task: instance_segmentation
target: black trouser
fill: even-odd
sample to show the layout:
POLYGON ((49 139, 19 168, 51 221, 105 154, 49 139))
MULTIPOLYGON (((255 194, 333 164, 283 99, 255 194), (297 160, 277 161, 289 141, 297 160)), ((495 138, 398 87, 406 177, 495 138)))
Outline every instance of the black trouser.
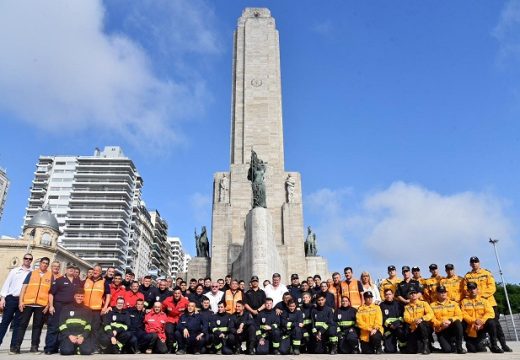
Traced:
POLYGON ((260 337, 265 340, 263 346, 258 339, 256 343, 256 353, 259 355, 264 355, 269 354, 271 350, 279 350, 280 345, 281 337, 280 329, 276 328, 270 328, 272 329, 264 333, 264 335, 260 337))
POLYGON ((400 322, 401 323, 394 328, 386 327, 384 329, 383 341, 384 345, 384 353, 395 353, 399 350, 397 346, 399 343, 399 348, 402 352, 405 348, 407 343, 407 338, 408 326, 406 323, 400 322))
MULTIPOLYGON (((497 347, 497 328, 496 323, 494 319, 488 319, 484 325, 484 327, 477 332, 477 336, 473 337, 465 336, 466 345, 468 352, 477 352, 486 351, 483 341, 485 338, 486 332, 489 336, 489 338, 491 347, 497 347)), ((465 329, 468 325, 464 322, 463 326, 465 329)))
POLYGON ((196 338, 198 334, 190 333, 189 337, 185 338, 180 331, 176 331, 175 334, 179 350, 183 350, 187 352, 199 353, 205 344, 205 339, 203 335, 198 341, 196 338))
POLYGON ((355 352, 355 351, 359 352, 359 341, 358 334, 355 328, 351 327, 344 329, 340 331, 339 336, 339 352, 346 354, 351 354, 355 352))
POLYGON ((2 320, 0 324, 0 345, 1 345, 10 325, 13 331, 10 344, 10 348, 15 348, 18 336, 18 330, 20 319, 20 312, 18 307, 19 303, 19 297, 9 295, 5 297, 5 305, 3 313, 2 320))
POLYGON ((294 326, 289 330, 285 329, 285 333, 282 337, 280 347, 280 353, 284 355, 289 353, 292 346, 293 351, 295 349, 299 349, 301 345, 301 341, 303 336, 303 329, 298 326, 294 326))
POLYGON ((494 314, 495 312, 495 317, 494 319, 496 324, 496 328, 497 338, 500 343, 502 347, 506 346, 506 342, 505 335, 501 326, 499 319, 500 319, 500 315, 497 306, 493 306, 494 314))
POLYGON ((462 324, 460 320, 456 320, 450 324, 447 328, 437 333, 437 337, 440 344, 441 348, 444 353, 448 353, 462 350, 463 330, 462 324), (453 342, 455 342, 456 346, 454 349, 452 346, 453 342))
POLYGON ((59 342, 59 325, 60 327, 59 321, 62 308, 70 303, 54 302, 54 310, 55 308, 54 314, 49 316, 47 324, 47 331, 45 341, 45 346, 44 351, 54 353, 58 352, 59 342))
POLYGON ((20 348, 23 341, 26 330, 32 317, 33 317, 32 331, 31 340, 31 347, 38 347, 40 343, 40 339, 45 318, 45 314, 43 313, 44 307, 38 307, 26 306, 20 316, 20 320, 17 337, 16 344, 16 348, 20 348))
POLYGON ((368 342, 362 341, 360 341, 360 345, 362 353, 365 354, 374 354, 377 350, 381 350, 381 345, 383 336, 382 335, 378 330, 374 335, 370 335, 369 340, 368 342))
POLYGON ((337 332, 337 325, 330 325, 321 335, 321 340, 318 341, 317 337, 317 333, 312 334, 311 337, 312 340, 310 346, 313 353, 321 354, 327 352, 327 345, 336 345, 338 341, 337 332))
POLYGON ((245 341, 247 345, 247 350, 250 350, 255 348, 256 344, 256 329, 254 325, 248 325, 250 326, 245 326, 244 325, 243 330, 239 335, 238 333, 234 333, 234 341, 235 341, 233 345, 235 349, 241 347, 243 341, 244 342, 245 341))
POLYGON ((431 327, 428 323, 423 321, 417 326, 416 330, 410 333, 408 337, 407 346, 407 352, 412 354, 417 353, 422 353, 425 349, 432 350, 429 349, 430 343, 429 338, 433 331, 431 327))
POLYGON ((103 332, 102 330, 101 311, 102 310, 92 310, 91 332, 90 340, 91 342, 91 348, 95 350, 98 348, 99 339, 103 332))
POLYGON ((165 329, 166 337, 166 341, 167 351, 170 352, 175 352, 176 348, 174 345, 176 340, 176 324, 172 323, 166 323, 165 329))
POLYGON ((115 336, 117 341, 116 345, 111 343, 112 334, 103 333, 99 338, 100 345, 104 348, 103 352, 108 354, 129 353, 136 353, 137 349, 137 340, 135 336, 129 331, 121 331, 115 336))
POLYGON ((89 355, 93 352, 92 343, 89 338, 85 338, 82 345, 74 344, 69 340, 68 336, 60 336, 61 340, 59 342, 59 347, 61 355, 74 355, 78 354, 85 355, 89 355))

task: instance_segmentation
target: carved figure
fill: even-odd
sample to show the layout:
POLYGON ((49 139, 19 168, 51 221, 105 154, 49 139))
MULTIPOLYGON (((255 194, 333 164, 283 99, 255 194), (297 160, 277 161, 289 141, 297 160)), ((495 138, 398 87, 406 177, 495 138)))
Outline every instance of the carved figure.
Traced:
POLYGON ((197 257, 209 257, 209 242, 207 236, 207 231, 205 226, 202 226, 201 234, 199 235, 198 236, 196 228, 195 230, 195 235, 196 245, 197 257))
POLYGON ((265 189, 264 176, 266 169, 266 164, 262 160, 258 158, 256 152, 252 150, 251 153, 251 160, 250 167, 248 173, 248 180, 250 180, 252 184, 253 200, 253 208, 260 207, 266 208, 266 194, 265 189))
POLYGON ((223 177, 220 178, 219 183, 219 202, 225 202, 227 199, 227 194, 229 189, 229 185, 228 180, 226 174, 223 174, 223 177))
POLYGON ((289 203, 293 202, 295 185, 296 183, 294 179, 290 173, 287 178, 285 183, 286 193, 286 201, 289 203))
POLYGON ((317 234, 313 233, 311 227, 309 226, 307 230, 308 232, 304 245, 305 247, 305 256, 317 256, 316 235, 317 234))

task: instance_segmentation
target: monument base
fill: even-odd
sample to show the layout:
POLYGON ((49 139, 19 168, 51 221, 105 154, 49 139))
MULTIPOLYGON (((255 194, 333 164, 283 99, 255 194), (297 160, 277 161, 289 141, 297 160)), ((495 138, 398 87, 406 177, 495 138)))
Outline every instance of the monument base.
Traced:
POLYGON ((251 210, 246 217, 246 236, 242 250, 238 258, 232 263, 232 275, 237 278, 247 280, 253 275, 258 276, 260 280, 271 279, 273 273, 278 272, 285 280, 285 267, 279 254, 274 236, 271 213, 268 209, 258 207, 251 210))
POLYGON ((328 268, 328 264, 326 259, 320 256, 305 257, 307 269, 308 276, 320 275, 323 280, 330 278, 330 274, 328 268))
POLYGON ((188 266, 187 279, 196 278, 194 279, 204 278, 208 277, 210 273, 210 258, 202 257, 195 257, 190 260, 188 266))

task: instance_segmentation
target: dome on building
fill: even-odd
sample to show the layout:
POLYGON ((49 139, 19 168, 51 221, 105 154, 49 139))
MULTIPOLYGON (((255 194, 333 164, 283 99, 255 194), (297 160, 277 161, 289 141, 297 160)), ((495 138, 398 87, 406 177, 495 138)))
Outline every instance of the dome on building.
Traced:
POLYGON ((33 228, 40 227, 49 228, 59 233, 60 231, 58 222, 56 218, 52 213, 48 206, 44 205, 41 211, 34 215, 25 227, 24 230, 27 228, 33 228))

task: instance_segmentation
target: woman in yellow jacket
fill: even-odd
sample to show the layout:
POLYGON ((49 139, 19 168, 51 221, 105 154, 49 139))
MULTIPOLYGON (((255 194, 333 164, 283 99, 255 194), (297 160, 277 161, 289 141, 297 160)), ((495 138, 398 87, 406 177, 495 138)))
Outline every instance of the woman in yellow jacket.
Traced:
POLYGON ((359 340, 360 338, 361 349, 363 354, 382 354, 383 316, 380 307, 373 303, 373 295, 371 291, 363 292, 364 304, 358 308, 356 316, 356 324, 360 331, 359 340))
POLYGON ((433 330, 430 324, 434 317, 433 311, 428 303, 419 299, 419 295, 416 289, 413 287, 409 290, 408 295, 410 302, 404 307, 404 320, 408 325, 409 323, 410 333, 407 343, 407 348, 410 353, 417 353, 419 352, 426 355, 431 353, 430 348, 429 340, 433 330))

